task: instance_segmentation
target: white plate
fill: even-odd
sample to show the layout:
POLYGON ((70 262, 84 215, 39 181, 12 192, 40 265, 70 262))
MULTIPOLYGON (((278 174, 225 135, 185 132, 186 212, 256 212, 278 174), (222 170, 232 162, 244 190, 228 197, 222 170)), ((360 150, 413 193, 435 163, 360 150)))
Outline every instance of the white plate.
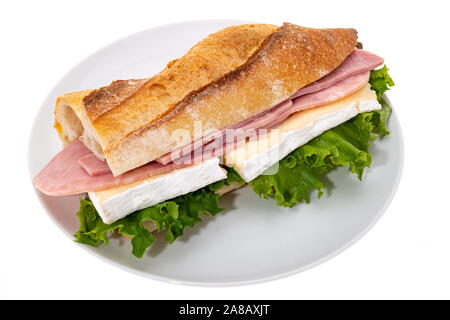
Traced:
MULTIPOLYGON (((131 255, 130 245, 126 239, 115 236, 109 246, 95 248, 80 244, 75 244, 108 262, 124 269, 147 277, 179 283, 202 285, 231 285, 257 282, 281 277, 305 270, 329 259, 350 246, 369 230, 385 211, 395 192, 401 175, 403 160, 403 145, 400 125, 394 112, 389 122, 391 135, 376 143, 370 148, 373 155, 373 166, 367 170, 362 183, 346 169, 342 168, 329 174, 328 193, 318 200, 315 193, 310 204, 302 204, 290 209, 277 207, 272 200, 261 199, 248 187, 225 196, 220 203, 229 210, 214 217, 207 217, 193 228, 186 229, 184 236, 171 245, 158 240, 141 260, 131 255)), ((32 129, 29 148, 29 162, 30 172, 33 177, 60 149, 61 145, 53 128, 53 109, 57 96, 67 92, 106 85, 113 80, 146 77, 160 71, 167 62, 182 55, 193 45, 207 35, 226 26, 243 23, 243 21, 215 20, 179 23, 146 30, 117 41, 85 59, 66 75, 51 92, 39 110, 32 129)), ((49 197, 37 192, 41 202, 53 220, 70 239, 79 226, 76 214, 79 204, 77 196, 63 197, 49 197)))

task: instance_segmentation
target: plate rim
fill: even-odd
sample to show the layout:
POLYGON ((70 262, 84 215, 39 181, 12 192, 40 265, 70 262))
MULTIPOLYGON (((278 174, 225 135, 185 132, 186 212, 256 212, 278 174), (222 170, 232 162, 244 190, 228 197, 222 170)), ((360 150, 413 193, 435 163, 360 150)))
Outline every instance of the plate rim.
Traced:
MULTIPOLYGON (((246 280, 229 281, 221 282, 207 282, 176 279, 157 275, 123 265, 98 253, 94 250, 90 250, 83 245, 75 242, 72 234, 63 227, 49 212, 42 198, 42 193, 35 188, 32 182, 34 177, 32 170, 31 143, 35 127, 39 125, 36 120, 41 111, 46 105, 46 103, 57 89, 59 84, 66 80, 72 72, 88 60, 104 51, 129 38, 137 36, 144 33, 157 31, 159 29, 186 25, 208 23, 226 24, 231 25, 237 24, 258 23, 253 21, 237 19, 197 19, 177 22, 160 25, 144 29, 119 38, 99 48, 82 59, 66 72, 56 83, 45 97, 39 108, 35 112, 28 140, 27 154, 28 170, 30 177, 32 187, 42 207, 46 213, 47 218, 70 240, 75 243, 78 248, 103 261, 120 269, 145 278, 164 282, 177 285, 181 285, 203 287, 222 287, 241 286, 267 282, 284 278, 309 270, 330 260, 342 253, 351 247, 369 232, 377 223, 387 210, 396 194, 398 190, 403 173, 404 165, 404 142, 403 131, 395 109, 393 108, 389 121, 395 121, 398 128, 397 134, 400 147, 398 151, 399 161, 398 167, 399 171, 394 182, 393 189, 389 196, 385 201, 383 206, 368 225, 364 228, 352 239, 336 250, 318 259, 300 267, 284 272, 270 276, 246 280)), ((389 105, 393 105, 386 95, 389 105)))

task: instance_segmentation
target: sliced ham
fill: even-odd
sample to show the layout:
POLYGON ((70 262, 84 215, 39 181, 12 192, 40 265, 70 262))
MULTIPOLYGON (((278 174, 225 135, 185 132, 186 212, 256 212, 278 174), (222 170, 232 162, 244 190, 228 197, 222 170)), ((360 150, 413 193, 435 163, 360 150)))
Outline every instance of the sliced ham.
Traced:
POLYGON ((106 161, 98 159, 95 154, 92 153, 82 157, 78 160, 79 165, 91 176, 95 176, 105 174, 111 172, 111 171, 106 161))
POLYGON ((95 191, 132 183, 153 176, 166 173, 177 169, 189 166, 189 164, 178 163, 180 164, 171 163, 166 166, 156 162, 152 162, 115 177, 110 172, 102 175, 90 176, 79 163, 79 159, 92 154, 90 150, 86 148, 81 141, 76 140, 59 152, 37 175, 33 180, 34 186, 47 195, 56 196, 69 195, 83 193, 89 191, 95 191))
POLYGON ((349 77, 369 71, 384 63, 384 59, 376 55, 366 51, 358 49, 355 49, 344 61, 340 66, 324 77, 299 90, 298 92, 294 94, 292 98, 295 98, 304 95, 313 93, 328 88, 341 81, 349 77))
POLYGON ((301 96, 293 99, 293 106, 289 108, 274 110, 273 113, 276 114, 283 120, 288 116, 293 113, 327 104, 341 99, 354 93, 363 87, 367 85, 371 73, 368 71, 350 77, 330 87, 314 93, 301 96))

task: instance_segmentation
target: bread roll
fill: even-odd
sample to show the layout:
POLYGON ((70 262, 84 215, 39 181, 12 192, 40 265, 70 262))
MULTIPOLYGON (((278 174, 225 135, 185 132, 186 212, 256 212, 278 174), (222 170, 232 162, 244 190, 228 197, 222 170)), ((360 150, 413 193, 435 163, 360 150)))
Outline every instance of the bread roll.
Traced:
POLYGON ((351 53, 357 41, 357 32, 353 29, 310 29, 286 23, 279 28, 271 25, 245 25, 229 27, 209 36, 190 49, 182 58, 170 62, 164 70, 150 79, 118 81, 97 90, 74 93, 60 97, 57 102, 55 126, 66 143, 72 141, 78 133, 87 146, 100 158, 105 158, 115 176, 158 158, 177 147, 177 141, 170 138, 177 129, 185 129, 194 139, 194 121, 202 121, 203 130, 219 129, 235 124, 270 108, 289 97, 299 89, 331 72, 351 53))

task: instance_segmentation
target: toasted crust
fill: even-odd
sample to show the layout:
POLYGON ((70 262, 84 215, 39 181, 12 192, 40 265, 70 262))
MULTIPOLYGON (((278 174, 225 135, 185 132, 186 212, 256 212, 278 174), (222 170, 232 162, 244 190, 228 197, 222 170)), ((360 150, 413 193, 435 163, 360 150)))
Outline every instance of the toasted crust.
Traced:
POLYGON ((94 92, 84 99, 90 102, 86 107, 86 111, 99 135, 102 148, 107 149, 119 143, 122 138, 158 120, 171 111, 182 99, 193 91, 198 90, 216 80, 245 63, 266 37, 278 27, 269 25, 243 25, 229 27, 211 35, 201 41, 188 51, 182 58, 169 62, 165 69, 138 87, 133 88, 127 91, 123 85, 119 91, 115 88, 105 87, 99 92, 94 92), (107 103, 107 99, 103 99, 105 90, 111 92, 106 96, 116 96, 116 101, 123 100, 113 106, 107 103))
POLYGON ((269 34, 276 30, 278 26, 259 24, 251 25, 232 26, 209 36, 197 44, 183 57, 169 62, 164 70, 152 78, 114 81, 109 85, 98 89, 70 93, 60 96, 57 101, 55 109, 55 127, 65 146, 83 133, 90 135, 88 139, 84 139, 86 146, 90 149, 101 159, 106 159, 103 151, 108 145, 116 143, 123 137, 144 125, 152 122, 191 92, 197 90, 222 76, 231 70, 243 64, 269 34))
POLYGON ((86 113, 97 136, 104 154, 113 173, 117 175, 149 162, 173 150, 178 142, 169 138, 178 130, 183 128, 193 136, 195 121, 202 121, 203 130, 220 129, 244 120, 267 109, 288 98, 298 89, 322 77, 337 67, 351 52, 357 41, 357 32, 353 29, 310 29, 286 23, 280 28, 270 25, 246 25, 230 27, 209 36, 196 45, 182 58, 170 62, 164 70, 150 79, 114 82, 109 86, 92 92, 83 99, 86 113))
POLYGON ((131 79, 129 80, 118 80, 111 83, 110 85, 93 91, 82 99, 88 116, 93 121, 118 106, 135 93, 146 83, 150 80, 148 79, 131 79))

